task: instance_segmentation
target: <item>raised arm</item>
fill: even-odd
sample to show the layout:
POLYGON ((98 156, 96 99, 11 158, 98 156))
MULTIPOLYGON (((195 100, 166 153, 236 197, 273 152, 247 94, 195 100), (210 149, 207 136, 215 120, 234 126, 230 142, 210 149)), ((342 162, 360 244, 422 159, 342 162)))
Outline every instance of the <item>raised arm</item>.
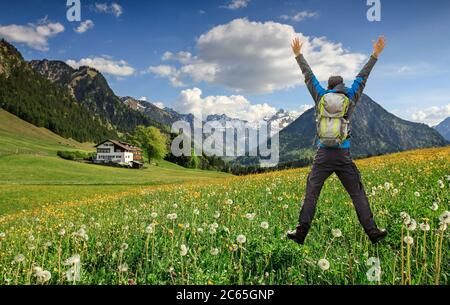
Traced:
POLYGON ((316 104, 320 101, 321 97, 325 94, 325 90, 320 84, 306 60, 302 53, 303 42, 301 42, 299 38, 295 38, 293 41, 291 46, 294 53, 297 61, 304 76, 305 82, 309 91, 311 94, 316 104))
POLYGON ((357 103, 359 100, 364 90, 369 76, 378 59, 379 55, 383 52, 386 42, 385 38, 382 35, 374 44, 374 50, 369 60, 358 75, 352 85, 348 92, 348 97, 357 103))

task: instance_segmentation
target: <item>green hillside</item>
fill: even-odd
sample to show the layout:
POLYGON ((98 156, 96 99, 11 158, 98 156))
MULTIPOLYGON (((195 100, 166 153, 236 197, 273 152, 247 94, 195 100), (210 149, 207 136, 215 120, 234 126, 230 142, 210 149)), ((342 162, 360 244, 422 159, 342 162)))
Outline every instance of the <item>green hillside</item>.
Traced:
POLYGON ((136 170, 116 168, 74 162, 61 159, 56 154, 58 150, 78 150, 93 151, 93 144, 82 144, 72 140, 65 139, 43 128, 38 128, 1 109, 0 110, 0 214, 7 213, 54 203, 81 200, 96 195, 109 195, 121 192, 133 192, 145 186, 204 180, 228 176, 223 173, 186 169, 162 160, 157 166, 152 165, 143 170, 136 170))
POLYGON ((93 144, 81 144, 76 141, 64 138, 44 128, 39 128, 22 120, 14 115, 0 108, 0 156, 14 154, 56 155, 57 151, 62 149, 67 150, 84 150, 88 151, 93 149, 93 144))

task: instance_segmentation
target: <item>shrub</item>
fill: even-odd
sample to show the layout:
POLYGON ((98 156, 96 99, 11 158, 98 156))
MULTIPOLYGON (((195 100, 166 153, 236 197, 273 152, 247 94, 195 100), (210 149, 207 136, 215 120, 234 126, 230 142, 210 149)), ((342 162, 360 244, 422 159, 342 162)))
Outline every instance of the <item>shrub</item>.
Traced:
POLYGON ((92 158, 95 154, 96 153, 88 153, 80 151, 58 151, 57 154, 60 157, 64 159, 73 161, 78 160, 87 160, 92 158))

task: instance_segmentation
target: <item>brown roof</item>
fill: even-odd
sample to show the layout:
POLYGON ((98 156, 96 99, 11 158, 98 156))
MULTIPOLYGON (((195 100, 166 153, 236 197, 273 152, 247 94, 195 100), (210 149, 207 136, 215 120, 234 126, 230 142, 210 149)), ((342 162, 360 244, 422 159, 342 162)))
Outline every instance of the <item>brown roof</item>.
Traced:
POLYGON ((94 147, 97 147, 107 142, 110 142, 117 146, 122 148, 128 151, 141 151, 141 148, 134 146, 133 145, 122 141, 110 140, 105 140, 94 147))

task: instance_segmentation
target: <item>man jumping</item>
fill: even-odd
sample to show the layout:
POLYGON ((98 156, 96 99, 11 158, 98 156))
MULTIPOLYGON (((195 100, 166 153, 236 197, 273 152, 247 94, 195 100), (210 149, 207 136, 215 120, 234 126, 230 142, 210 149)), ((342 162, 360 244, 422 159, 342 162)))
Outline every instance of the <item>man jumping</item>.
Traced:
POLYGON ((307 179, 306 193, 303 205, 300 212, 299 223, 295 231, 288 233, 288 238, 302 245, 307 235, 316 210, 316 205, 325 181, 335 172, 350 196, 355 207, 359 221, 373 244, 382 240, 388 233, 384 230, 379 230, 376 225, 373 216, 361 179, 360 173, 353 161, 350 152, 350 119, 365 87, 369 75, 377 61, 385 46, 385 38, 381 36, 374 45, 374 51, 368 62, 358 75, 351 88, 345 87, 342 76, 333 76, 329 78, 327 91, 322 87, 315 76, 302 53, 303 42, 298 38, 293 41, 292 48, 305 79, 306 84, 315 102, 318 143, 318 151, 310 173, 307 179))

